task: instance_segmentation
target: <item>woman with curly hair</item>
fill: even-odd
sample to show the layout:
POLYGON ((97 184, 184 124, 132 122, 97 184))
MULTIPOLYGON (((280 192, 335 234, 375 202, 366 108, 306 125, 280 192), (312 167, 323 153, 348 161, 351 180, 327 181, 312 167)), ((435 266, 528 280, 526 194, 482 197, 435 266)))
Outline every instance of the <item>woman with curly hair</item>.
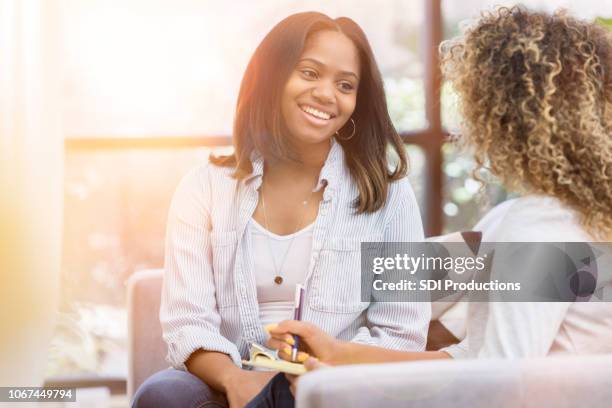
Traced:
MULTIPOLYGON (((500 179, 506 188, 521 192, 523 196, 494 209, 495 227, 483 236, 489 242, 587 242, 612 240, 612 35, 603 28, 574 18, 563 12, 551 15, 514 6, 486 13, 459 38, 445 42, 441 47, 443 69, 459 96, 464 139, 473 149, 478 171, 484 167, 500 179)), ((299 334, 301 343, 324 364, 372 363, 443 358, 530 357, 561 353, 608 353, 612 351, 612 303, 549 302, 493 303, 469 303, 466 340, 438 351, 404 352, 342 342, 325 335, 317 328, 302 322, 286 321, 271 330, 270 346, 282 350, 288 347, 289 334, 299 334)), ((306 361, 311 369, 321 363, 312 358, 306 361)))
POLYGON ((468 144, 473 147, 478 169, 486 167, 509 189, 555 197, 564 208, 574 210, 580 225, 593 239, 604 239, 612 237, 612 35, 603 27, 575 19, 563 12, 550 16, 543 13, 530 13, 519 7, 510 9, 501 8, 495 13, 486 15, 461 38, 445 42, 441 47, 444 72, 460 96, 460 110, 464 119, 463 134, 468 144))

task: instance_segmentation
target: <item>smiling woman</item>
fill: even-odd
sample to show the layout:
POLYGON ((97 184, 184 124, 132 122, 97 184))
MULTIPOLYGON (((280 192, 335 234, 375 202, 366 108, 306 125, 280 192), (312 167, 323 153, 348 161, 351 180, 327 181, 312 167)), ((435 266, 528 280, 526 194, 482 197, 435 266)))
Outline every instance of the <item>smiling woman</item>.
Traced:
POLYGON ((389 117, 382 78, 365 34, 355 22, 348 18, 324 19, 317 13, 298 13, 278 24, 264 39, 249 62, 240 88, 234 125, 234 137, 235 155, 212 159, 213 163, 224 166, 236 166, 236 177, 241 178, 251 173, 252 167, 250 154, 255 149, 268 158, 299 158, 298 149, 308 146, 310 151, 317 144, 325 152, 328 148, 329 137, 334 134, 347 154, 346 159, 349 172, 356 182, 359 191, 358 212, 370 212, 381 208, 386 199, 388 182, 400 179, 407 174, 408 164, 403 144, 389 117), (391 148, 398 158, 398 164, 390 173, 386 158, 387 148, 391 148), (303 27, 309 27, 310 32, 304 32, 303 27))
POLYGON ((208 401, 242 407, 250 401, 272 377, 271 373, 241 370, 239 361, 247 355, 249 343, 265 343, 264 325, 291 318, 294 286, 299 283, 305 287, 303 319, 323 328, 331 336, 358 343, 376 344, 380 347, 415 351, 424 350, 431 305, 414 301, 392 304, 361 302, 360 241, 419 241, 424 238, 418 206, 407 178, 408 163, 403 144, 389 117, 381 75, 364 32, 353 20, 343 17, 334 20, 319 12, 296 13, 277 24, 258 46, 247 67, 238 96, 233 138, 234 154, 210 157, 211 163, 197 167, 182 180, 174 196, 168 219, 164 284, 161 309, 162 327, 174 370, 165 370, 149 378, 139 389, 134 398, 134 407, 185 406, 208 401), (393 164, 388 161, 388 151, 396 157, 393 164))

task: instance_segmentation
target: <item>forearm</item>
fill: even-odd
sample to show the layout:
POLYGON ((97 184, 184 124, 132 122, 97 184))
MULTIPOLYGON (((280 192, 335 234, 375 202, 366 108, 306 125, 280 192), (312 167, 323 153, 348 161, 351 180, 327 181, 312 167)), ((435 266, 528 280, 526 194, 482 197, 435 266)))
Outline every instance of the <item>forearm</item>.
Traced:
POLYGON ((189 372, 195 375, 212 388, 220 392, 226 393, 228 385, 233 378, 241 374, 242 370, 236 366, 230 357, 226 354, 212 351, 198 350, 192 354, 185 364, 189 372))
POLYGON ((333 359, 330 363, 334 365, 357 364, 382 363, 408 361, 444 359, 452 358, 447 353, 440 351, 430 351, 416 352, 402 351, 383 348, 350 342, 340 342, 333 359))

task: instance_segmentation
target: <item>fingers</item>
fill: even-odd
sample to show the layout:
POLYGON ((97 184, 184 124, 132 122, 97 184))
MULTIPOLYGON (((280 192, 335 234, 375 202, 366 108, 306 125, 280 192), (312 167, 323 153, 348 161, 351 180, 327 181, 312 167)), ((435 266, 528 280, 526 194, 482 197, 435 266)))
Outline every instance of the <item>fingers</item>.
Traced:
POLYGON ((278 353, 279 357, 286 361, 293 362, 302 363, 307 360, 310 356, 309 354, 304 352, 300 351, 297 353, 296 360, 292 360, 292 348, 289 346, 279 349, 278 353))
MULTIPOLYGON (((291 361, 292 352, 293 338, 290 337, 291 343, 280 340, 276 337, 270 337, 266 343, 267 347, 273 349, 278 350, 278 356, 285 360, 291 361)), ((299 351, 296 357, 296 361, 294 362, 303 363, 310 356, 307 352, 299 351)))
POLYGON ((281 351, 282 350, 286 348, 291 348, 291 345, 285 342, 274 337, 270 337, 267 342, 266 344, 269 348, 281 351))
POLYGON ((278 350, 278 356, 284 360, 289 361, 291 361, 291 347, 288 346, 278 350))
POLYGON ((279 357, 288 361, 293 361, 291 358, 291 346, 295 345, 294 334, 305 340, 300 343, 300 349, 307 350, 298 353, 296 357, 296 362, 303 363, 310 355, 307 353, 313 350, 310 349, 309 338, 312 340, 319 335, 326 335, 323 331, 314 325, 305 322, 292 320, 293 321, 284 321, 278 324, 270 324, 265 326, 265 330, 271 335, 267 343, 268 347, 278 350, 279 357))
POLYGON ((307 338, 311 336, 321 330, 308 323, 300 321, 291 320, 287 320, 280 323, 276 325, 270 325, 266 326, 266 330, 272 335, 294 334, 302 337, 307 338))
POLYGON ((299 351, 296 357, 296 359, 298 363, 302 363, 306 361, 310 356, 308 353, 299 351))
POLYGON ((288 334, 273 334, 275 335, 270 335, 270 337, 275 339, 279 341, 281 341, 293 346, 295 343, 294 337, 288 334))
POLYGON ((310 357, 305 360, 304 365, 308 371, 312 371, 314 370, 323 368, 328 367, 328 365, 320 362, 317 358, 313 357, 310 357))
POLYGON ((270 323, 272 324, 265 325, 264 328, 266 332, 270 333, 271 331, 272 330, 278 327, 278 323, 270 323))
POLYGON ((278 332, 278 324, 275 323, 264 326, 264 328, 268 333, 271 337, 284 342, 292 346, 295 344, 294 337, 286 332, 278 332))

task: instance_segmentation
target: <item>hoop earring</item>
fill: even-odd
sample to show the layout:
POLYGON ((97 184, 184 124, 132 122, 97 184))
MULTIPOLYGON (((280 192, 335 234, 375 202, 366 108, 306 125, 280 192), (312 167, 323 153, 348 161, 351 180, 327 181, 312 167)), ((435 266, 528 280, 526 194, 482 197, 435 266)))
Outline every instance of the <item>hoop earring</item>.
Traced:
POLYGON ((335 132, 337 139, 344 141, 347 141, 353 138, 356 132, 356 127, 355 122, 352 117, 350 120, 353 126, 353 129, 351 134, 349 137, 345 138, 340 137, 340 135, 338 131, 335 132))

